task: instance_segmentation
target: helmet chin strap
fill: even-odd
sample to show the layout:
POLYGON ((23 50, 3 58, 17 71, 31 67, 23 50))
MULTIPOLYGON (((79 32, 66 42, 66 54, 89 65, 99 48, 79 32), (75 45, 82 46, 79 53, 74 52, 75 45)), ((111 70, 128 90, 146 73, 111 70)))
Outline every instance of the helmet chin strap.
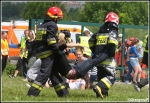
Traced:
POLYGON ((58 21, 58 19, 54 19, 55 23, 59 22, 58 21))

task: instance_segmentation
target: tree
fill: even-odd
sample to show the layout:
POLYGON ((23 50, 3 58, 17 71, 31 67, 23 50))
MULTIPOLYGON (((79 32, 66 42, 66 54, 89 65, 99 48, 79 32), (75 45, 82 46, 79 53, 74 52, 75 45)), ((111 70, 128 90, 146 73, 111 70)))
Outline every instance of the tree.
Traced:
POLYGON ((108 12, 112 11, 118 14, 120 18, 119 22, 121 23, 119 24, 136 25, 143 25, 147 26, 148 24, 148 2, 86 2, 85 6, 81 13, 81 17, 83 17, 79 20, 85 22, 94 22, 103 23, 105 17, 108 12))
POLYGON ((49 8, 53 6, 57 6, 61 8, 65 16, 66 12, 66 10, 64 6, 65 5, 63 5, 59 2, 28 2, 24 9, 22 13, 22 17, 26 19, 34 19, 32 18, 37 19, 44 19, 46 13, 48 9, 49 8))
POLYGON ((21 15, 20 15, 22 11, 22 10, 26 4, 27 3, 21 2, 2 2, 2 17, 3 17, 2 21, 7 21, 11 19, 16 19, 21 18, 21 15))

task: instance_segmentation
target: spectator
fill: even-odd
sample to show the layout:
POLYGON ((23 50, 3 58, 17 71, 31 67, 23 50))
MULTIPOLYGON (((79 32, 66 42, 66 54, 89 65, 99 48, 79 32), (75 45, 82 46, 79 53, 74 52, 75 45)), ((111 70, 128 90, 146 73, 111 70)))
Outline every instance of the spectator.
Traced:
POLYGON ((143 54, 143 45, 142 47, 143 43, 141 40, 140 40, 138 44, 137 48, 139 55, 139 59, 138 57, 140 66, 142 66, 142 62, 143 54))
POLYGON ((23 65, 23 74, 24 78, 26 78, 27 70, 27 59, 28 51, 26 51, 26 52, 23 57, 24 58, 21 58, 23 54, 25 48, 25 44, 26 40, 30 39, 28 35, 29 35, 29 30, 25 30, 24 32, 24 36, 21 37, 20 48, 21 49, 19 59, 18 57, 18 62, 17 62, 15 71, 13 75, 9 75, 10 78, 14 78, 18 75, 19 71, 22 67, 23 65))
POLYGON ((36 60, 37 58, 37 57, 34 51, 35 45, 35 34, 33 30, 30 30, 29 33, 29 38, 31 39, 26 40, 26 43, 25 48, 21 57, 21 59, 22 59, 27 51, 28 51, 28 57, 27 55, 28 63, 28 68, 30 68, 36 60))
POLYGON ((94 66, 91 70, 90 69, 88 73, 89 73, 90 80, 90 84, 91 84, 89 88, 91 88, 93 83, 93 82, 97 80, 97 67, 94 66))
POLYGON ((78 43, 79 43, 83 46, 84 46, 83 56, 89 58, 92 56, 92 53, 89 47, 88 41, 90 38, 90 33, 87 29, 85 32, 84 30, 84 36, 79 36, 79 38, 77 42, 78 43))
POLYGON ((7 32, 3 31, 2 30, 1 36, 2 40, 1 38, 1 53, 2 67, 2 72, 3 72, 5 68, 7 63, 7 59, 9 58, 9 53, 8 55, 9 51, 8 53, 9 48, 7 40, 7 32))
MULTIPOLYGON (((87 83, 88 87, 89 88, 92 86, 93 80, 94 82, 97 77, 97 69, 94 65, 93 69, 92 67, 91 70, 89 70, 88 74, 90 74, 89 76, 90 80, 88 85, 87 83), (93 72, 94 72, 94 73, 93 74, 93 72)), ((77 59, 75 61, 74 65, 76 65, 81 62, 88 59, 89 58, 87 58, 83 56, 83 52, 80 50, 76 50, 75 54, 76 54, 77 59)))
POLYGON ((88 89, 88 85, 87 85, 89 81, 89 79, 88 72, 83 78, 75 79, 67 79, 66 77, 66 84, 68 88, 73 89, 79 89, 83 90, 88 89))
POLYGON ((132 54, 136 55, 134 56, 129 56, 130 60, 130 63, 131 65, 134 69, 133 81, 133 85, 134 84, 138 83, 136 81, 137 74, 138 76, 138 82, 140 82, 141 77, 141 73, 142 71, 140 67, 140 65, 138 59, 139 56, 137 48, 136 48, 139 42, 139 40, 140 39, 136 38, 132 41, 131 45, 132 45, 129 53, 132 54))
MULTIPOLYGON (((148 38, 149 35, 146 35, 143 43, 144 51, 144 53, 142 63, 146 64, 147 68, 148 66, 148 57, 149 51, 148 44, 148 40, 149 36, 148 38)), ((148 84, 148 77, 144 79, 143 79, 138 83, 134 85, 134 87, 139 93, 141 91, 141 87, 142 88, 146 85, 148 84)))
MULTIPOLYGON (((27 74, 26 78, 27 76, 26 80, 27 82, 32 83, 33 83, 33 82, 37 76, 39 71, 40 71, 41 64, 41 60, 39 59, 37 59, 29 69, 27 72, 27 74)), ((49 78, 45 84, 45 87, 49 88, 49 78)), ((30 84, 27 84, 28 87, 30 87, 30 84)))
POLYGON ((131 42, 132 41, 127 41, 127 61, 128 71, 126 76, 126 80, 125 83, 127 84, 131 84, 129 81, 129 79, 133 69, 130 63, 129 54, 130 50, 131 46, 130 48, 131 42))

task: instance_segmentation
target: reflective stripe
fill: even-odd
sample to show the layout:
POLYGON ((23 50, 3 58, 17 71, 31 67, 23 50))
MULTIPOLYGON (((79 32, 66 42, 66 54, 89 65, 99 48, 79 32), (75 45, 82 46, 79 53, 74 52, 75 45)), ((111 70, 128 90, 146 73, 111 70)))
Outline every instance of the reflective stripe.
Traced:
POLYGON ((102 91, 100 87, 98 86, 96 86, 96 87, 100 94, 103 99, 102 91))
POLYGON ((2 50, 1 51, 2 55, 8 55, 8 49, 4 49, 2 50))
POLYGON ((112 84, 111 85, 109 81, 108 83, 108 78, 106 81, 106 78, 104 78, 100 80, 103 81, 108 88, 109 90, 110 88, 112 84))
POLYGON ((100 64, 108 65, 112 66, 116 66, 116 62, 113 60, 109 61, 111 60, 107 59, 101 63, 100 64))
POLYGON ((149 51, 144 48, 144 52, 147 52, 148 54, 149 51))
POLYGON ((55 86, 53 87, 56 88, 57 88, 61 86, 62 85, 64 85, 64 83, 60 83, 55 86))
POLYGON ((107 42, 109 43, 112 43, 116 45, 117 47, 118 45, 118 41, 115 39, 111 39, 107 42))
POLYGON ((40 59, 45 58, 51 55, 53 52, 52 50, 47 50, 49 51, 44 51, 40 53, 37 54, 37 55, 40 59))
POLYGON ((65 86, 63 85, 54 90, 59 91, 65 88, 65 86))
POLYGON ((91 47, 95 46, 94 42, 89 42, 89 47, 91 47))
POLYGON ((42 87, 44 86, 40 83, 41 82, 36 81, 32 82, 34 83, 42 87))
POLYGON ((9 46, 8 48, 8 43, 6 39, 1 39, 1 54, 4 55, 8 55, 8 50, 9 46))
POLYGON ((56 40, 52 40, 48 42, 48 45, 56 44, 56 40))
POLYGON ((36 40, 42 40, 44 34, 45 36, 47 29, 48 28, 37 28, 36 35, 36 40))
POLYGON ((42 87, 34 83, 32 83, 32 86, 36 88, 37 89, 42 90, 42 87))

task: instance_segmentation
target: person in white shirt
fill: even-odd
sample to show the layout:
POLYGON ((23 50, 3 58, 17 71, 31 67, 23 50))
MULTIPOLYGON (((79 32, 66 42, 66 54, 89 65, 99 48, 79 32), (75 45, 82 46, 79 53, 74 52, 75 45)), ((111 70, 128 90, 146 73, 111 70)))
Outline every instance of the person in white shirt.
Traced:
MULTIPOLYGON (((35 79, 37 77, 39 70, 40 72, 41 63, 41 59, 37 59, 31 67, 31 69, 30 67, 28 71, 27 72, 26 81, 30 83, 32 83, 35 79)), ((49 81, 50 83, 49 78, 45 84, 45 87, 49 88, 49 81)), ((31 85, 27 83, 26 86, 30 87, 31 85)))
POLYGON ((72 80, 67 79, 67 82, 68 88, 73 89, 78 89, 85 90, 85 87, 86 83, 84 79, 80 79, 72 80))
POLYGON ((67 79, 66 77, 66 86, 71 89, 81 89, 82 90, 89 89, 88 85, 89 87, 88 83, 89 85, 90 80, 89 82, 89 77, 88 72, 83 78, 75 79, 67 79))

